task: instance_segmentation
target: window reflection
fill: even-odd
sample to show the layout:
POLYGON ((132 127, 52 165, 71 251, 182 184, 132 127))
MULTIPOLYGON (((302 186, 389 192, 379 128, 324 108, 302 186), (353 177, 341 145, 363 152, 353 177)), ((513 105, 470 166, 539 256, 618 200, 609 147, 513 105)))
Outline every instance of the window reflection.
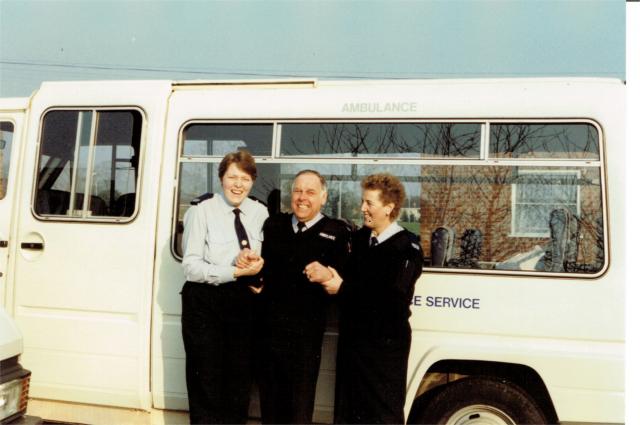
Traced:
POLYGON ((598 132, 593 125, 581 123, 573 124, 491 124, 491 133, 490 148, 492 157, 501 158, 553 158, 576 159, 599 159, 598 140, 598 132))
POLYGON ((428 123, 322 123, 314 124, 305 123, 301 124, 282 124, 281 154, 285 156, 374 157, 380 156, 416 158, 459 157, 466 158, 478 158, 480 153, 480 124, 428 123))
POLYGON ((425 177, 421 193, 421 240, 432 240, 428 247, 423 244, 426 254, 437 259, 433 266, 517 270, 576 272, 596 272, 603 266, 602 209, 599 168, 540 167, 424 166, 422 172, 425 177), (552 270, 551 259, 554 253, 567 258, 567 264, 563 264, 562 270, 552 270), (470 229, 477 235, 472 239, 464 239, 470 229), (469 255, 469 243, 476 251, 474 256, 469 255), (561 215, 564 223, 557 223, 554 218, 561 215), (519 234, 512 229, 525 230, 519 234))
MULTIPOLYGON (((251 194, 267 205, 271 214, 280 211, 290 212, 291 186, 296 173, 304 169, 314 169, 325 176, 329 193, 323 213, 346 220, 358 226, 362 226, 360 181, 367 175, 384 172, 396 175, 404 184, 407 196, 399 217, 399 224, 419 236, 425 255, 425 267, 442 268, 535 271, 567 273, 597 273, 604 266, 604 245, 602 191, 599 167, 541 165, 537 166, 473 165, 436 163, 414 164, 335 161, 329 164, 326 158, 371 157, 384 159, 437 157, 480 158, 480 123, 286 123, 281 125, 281 152, 283 156, 320 157, 326 161, 314 161, 310 157, 294 163, 277 158, 258 163, 258 177, 251 194)), ((491 124, 491 151, 493 156, 524 159, 535 158, 581 159, 598 157, 598 134, 594 126, 587 124, 491 124)), ((209 192, 219 192, 217 169, 220 158, 212 158, 211 162, 182 162, 180 170, 179 200, 174 248, 180 253, 179 241, 182 218, 192 199, 209 192)), ((189 134, 190 152, 214 152, 221 155, 229 149, 228 140, 243 140, 246 145, 266 139, 268 125, 227 125, 225 136, 197 139, 205 133, 212 135, 211 128, 225 125, 209 125, 189 134)))
POLYGON ((188 156, 222 156, 242 148, 247 149, 255 156, 270 156, 271 152, 273 128, 273 124, 218 124, 204 123, 188 125, 184 130, 183 155, 188 156))

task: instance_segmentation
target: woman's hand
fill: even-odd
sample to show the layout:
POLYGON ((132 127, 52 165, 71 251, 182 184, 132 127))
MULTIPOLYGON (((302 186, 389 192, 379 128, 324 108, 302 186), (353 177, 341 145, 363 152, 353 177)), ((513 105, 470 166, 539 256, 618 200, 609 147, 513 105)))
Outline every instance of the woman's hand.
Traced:
POLYGON ((326 292, 331 295, 336 294, 339 290, 343 281, 343 280, 336 270, 330 266, 326 267, 316 261, 307 265, 303 271, 309 280, 309 281, 321 284, 326 292))
POLYGON ((245 257, 241 258, 243 253, 241 252, 236 259, 236 266, 234 274, 234 277, 251 276, 255 275, 260 272, 264 264, 264 259, 258 255, 253 252, 245 257))
POLYGON ((235 263, 238 268, 249 268, 252 262, 260 257, 254 251, 247 248, 243 248, 236 257, 235 263))
POLYGON ((324 287, 324 289, 328 294, 333 295, 337 294, 343 282, 343 280, 336 270, 330 266, 328 268, 332 276, 329 280, 324 281, 319 283, 324 287))

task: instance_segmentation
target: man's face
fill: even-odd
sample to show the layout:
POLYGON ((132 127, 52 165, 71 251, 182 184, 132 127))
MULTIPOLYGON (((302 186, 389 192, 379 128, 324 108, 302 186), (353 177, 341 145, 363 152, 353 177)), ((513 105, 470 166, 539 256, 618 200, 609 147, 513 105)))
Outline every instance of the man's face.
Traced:
POLYGON ((314 218, 320 211, 322 207, 326 203, 327 197, 327 192, 323 190, 320 180, 315 174, 302 174, 295 179, 292 188, 291 207, 296 218, 301 222, 305 222, 314 218))
POLYGON ((247 173, 240 169, 235 163, 231 163, 222 178, 222 186, 224 195, 229 204, 238 207, 249 194, 253 185, 253 181, 250 174, 247 173))

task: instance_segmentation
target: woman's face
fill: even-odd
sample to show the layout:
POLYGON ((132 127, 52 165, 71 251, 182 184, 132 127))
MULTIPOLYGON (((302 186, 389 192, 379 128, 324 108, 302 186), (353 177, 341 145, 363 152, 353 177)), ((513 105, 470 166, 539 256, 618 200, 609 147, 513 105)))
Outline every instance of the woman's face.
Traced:
POLYGON ((380 198, 381 190, 364 190, 362 196, 361 212, 363 213, 363 224, 373 230, 378 234, 383 230, 391 223, 390 214, 393 209, 393 204, 384 205, 380 198))
POLYGON ((236 207, 240 205, 244 199, 248 196, 252 188, 253 182, 251 175, 245 172, 238 167, 236 163, 231 163, 222 178, 222 183, 223 193, 227 201, 232 205, 236 207))

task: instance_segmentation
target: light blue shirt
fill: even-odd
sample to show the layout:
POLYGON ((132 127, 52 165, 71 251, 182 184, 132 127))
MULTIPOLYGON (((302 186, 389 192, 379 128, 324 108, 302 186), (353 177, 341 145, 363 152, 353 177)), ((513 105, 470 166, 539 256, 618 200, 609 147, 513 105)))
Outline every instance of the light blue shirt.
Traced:
MULTIPOLYGON (((235 270, 235 259, 240 251, 234 225, 235 215, 233 211, 234 207, 227 202, 223 195, 217 193, 215 196, 189 208, 184 217, 183 252, 182 264, 185 276, 188 281, 201 282, 217 285, 236 280, 233 275, 235 270)), ((268 216, 267 208, 259 202, 246 198, 238 207, 241 211, 240 219, 248 235, 251 249, 260 254, 263 238, 262 229, 264 222, 268 216)))

